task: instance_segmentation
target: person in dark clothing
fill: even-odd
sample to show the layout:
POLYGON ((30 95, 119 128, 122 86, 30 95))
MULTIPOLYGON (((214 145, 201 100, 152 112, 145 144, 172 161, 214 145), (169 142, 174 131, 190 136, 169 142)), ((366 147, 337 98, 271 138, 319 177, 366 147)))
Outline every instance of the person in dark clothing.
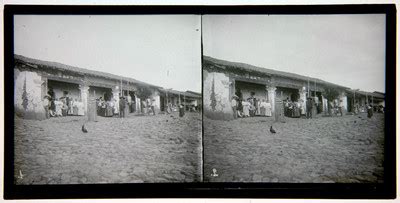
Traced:
POLYGON ((373 109, 371 104, 368 104, 367 102, 365 103, 367 108, 367 112, 368 118, 371 118, 373 115, 373 109))
POLYGON ((185 113, 184 107, 181 103, 179 106, 179 116, 182 117, 186 114, 185 113))
POLYGON ((242 100, 240 99, 238 99, 237 106, 238 116, 241 117, 243 116, 243 109, 242 100))
POLYGON ((308 97, 310 98, 307 98, 306 105, 306 116, 307 120, 309 117, 311 120, 312 116, 312 109, 313 107, 312 98, 308 97))
POLYGON ((126 104, 125 99, 124 97, 120 97, 119 104, 119 117, 121 118, 125 117, 125 102, 126 104))

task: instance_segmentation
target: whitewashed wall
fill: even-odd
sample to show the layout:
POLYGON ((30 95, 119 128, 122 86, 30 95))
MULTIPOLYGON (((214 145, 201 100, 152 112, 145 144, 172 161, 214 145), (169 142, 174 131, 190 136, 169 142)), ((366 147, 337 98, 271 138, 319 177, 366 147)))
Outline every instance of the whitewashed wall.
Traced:
POLYGON ((229 95, 230 87, 229 77, 223 73, 209 72, 205 70, 203 72, 203 107, 205 111, 205 115, 217 119, 223 119, 233 117, 233 112, 231 108, 229 95), (216 102, 215 111, 211 106, 211 102, 212 102, 211 98, 213 79, 214 81, 214 90, 216 102))
POLYGON ((42 96, 42 77, 35 72, 25 71, 19 71, 18 69, 14 69, 15 78, 14 83, 15 81, 14 94, 14 105, 16 113, 24 118, 29 119, 45 119, 45 113, 43 105, 42 96), (24 102, 24 92, 27 94, 25 94, 26 104, 25 108, 23 104, 24 102))

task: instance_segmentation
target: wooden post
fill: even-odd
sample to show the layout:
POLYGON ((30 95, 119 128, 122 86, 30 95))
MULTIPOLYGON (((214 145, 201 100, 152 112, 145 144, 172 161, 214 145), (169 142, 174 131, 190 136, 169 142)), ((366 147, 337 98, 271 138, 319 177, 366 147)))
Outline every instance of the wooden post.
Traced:
POLYGON ((371 101, 372 105, 371 103, 373 109, 374 104, 373 95, 371 95, 371 101))
POLYGON ((120 84, 121 88, 120 87, 121 91, 120 89, 121 92, 120 97, 124 96, 123 95, 122 81, 122 77, 121 76, 120 82, 121 86, 120 84))
POLYGON ((314 79, 314 96, 316 97, 317 96, 316 93, 316 79, 314 79))
POLYGON ((165 111, 167 111, 169 102, 167 101, 169 101, 168 98, 168 90, 166 90, 166 106, 165 111))
POLYGON ((307 77, 308 86, 307 91, 308 94, 307 97, 310 97, 310 87, 309 78, 307 77))
POLYGON ((355 114, 355 91, 354 89, 353 102, 353 111, 355 114))

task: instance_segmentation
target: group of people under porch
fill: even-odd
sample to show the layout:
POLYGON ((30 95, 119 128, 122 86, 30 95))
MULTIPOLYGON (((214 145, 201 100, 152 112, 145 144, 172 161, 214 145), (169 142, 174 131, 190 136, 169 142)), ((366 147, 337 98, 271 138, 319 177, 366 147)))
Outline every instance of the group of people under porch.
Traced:
POLYGON ((354 114, 357 114, 361 112, 367 112, 368 119, 369 117, 370 119, 373 115, 374 110, 375 111, 379 113, 384 113, 384 107, 381 105, 377 106, 377 108, 375 108, 370 100, 369 103, 365 102, 365 105, 360 106, 357 100, 354 105, 354 114))
MULTIPOLYGON (((179 116, 182 117, 185 115, 185 105, 181 104, 176 105, 171 103, 172 102, 168 102, 167 106, 166 107, 166 113, 169 114, 170 114, 175 111, 179 111, 179 116)), ((189 106, 189 111, 191 111, 190 107, 189 106)))
MULTIPOLYGON (((324 108, 329 111, 325 112, 335 116, 343 116, 345 105, 342 99, 336 99, 325 104, 330 106, 323 107, 321 102, 318 97, 307 97, 305 104, 302 99, 295 101, 290 100, 288 96, 283 102, 284 116, 289 117, 295 118, 299 118, 303 116, 308 119, 311 119, 313 116, 322 112, 324 108)), ((231 104, 232 109, 234 118, 238 118, 258 116, 272 116, 272 108, 271 104, 268 100, 256 98, 252 92, 250 97, 246 99, 242 99, 235 95, 232 97, 231 104)), ((365 105, 361 106, 356 102, 353 108, 353 113, 357 114, 360 112, 367 112, 368 117, 370 118, 373 116, 374 108, 371 102, 365 102, 365 105)), ((379 106, 377 112, 383 112, 383 106, 379 106)))
MULTIPOLYGON (((97 115, 105 117, 109 117, 118 116, 121 118, 126 117, 126 114, 136 112, 136 103, 129 94, 128 96, 120 96, 119 101, 118 103, 115 98, 109 99, 111 100, 106 101, 101 97, 97 99, 96 98, 97 115)), ((148 98, 141 101, 141 106, 140 112, 146 115, 154 115, 156 114, 155 105, 155 99, 152 99, 148 98)))
POLYGON ((242 99, 240 98, 236 95, 235 94, 232 98, 231 102, 231 106, 234 113, 234 118, 243 117, 252 117, 257 115, 260 116, 272 116, 272 108, 271 104, 268 100, 255 98, 254 95, 246 99, 242 99))
POLYGON ((43 97, 43 105, 45 110, 45 114, 46 118, 54 117, 71 116, 80 116, 84 115, 84 106, 82 102, 78 101, 78 99, 76 98, 70 97, 68 96, 68 92, 64 92, 64 96, 57 98, 56 97, 54 92, 52 88, 49 88, 48 94, 43 97))
MULTIPOLYGON (((232 96, 231 105, 233 113, 235 119, 239 117, 268 116, 272 116, 272 106, 268 99, 260 99, 255 97, 253 92, 250 97, 246 99, 241 99, 236 95, 232 96)), ((288 96, 285 101, 283 99, 283 104, 284 116, 289 117, 295 118, 299 118, 303 116, 308 119, 310 119, 315 115, 323 111, 322 102, 320 102, 317 96, 314 97, 309 97, 308 96, 304 106, 304 102, 301 98, 296 101, 290 100, 288 96)), ((333 115, 339 115, 343 116, 343 111, 344 105, 343 100, 339 99, 329 103, 331 106, 330 110, 331 110, 333 115)))

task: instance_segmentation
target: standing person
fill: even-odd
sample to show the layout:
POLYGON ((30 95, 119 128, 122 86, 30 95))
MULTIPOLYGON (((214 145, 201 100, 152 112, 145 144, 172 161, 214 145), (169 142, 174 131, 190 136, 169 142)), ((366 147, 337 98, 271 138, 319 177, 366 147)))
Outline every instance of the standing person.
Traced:
POLYGON ((45 112, 45 116, 47 120, 50 116, 49 112, 50 102, 49 97, 47 94, 46 96, 44 96, 43 105, 45 112))
POLYGON ((151 106, 151 102, 150 98, 147 98, 146 100, 147 114, 150 115, 151 106))
POLYGON ((293 102, 293 117, 296 118, 300 118, 301 114, 300 113, 300 103, 298 102, 293 102))
POLYGON ((311 120, 312 116, 312 107, 313 109, 312 98, 310 97, 308 97, 306 103, 306 114, 307 112, 306 118, 308 119, 310 118, 311 120))
POLYGON ((109 102, 109 106, 111 109, 111 115, 108 116, 114 116, 115 108, 115 104, 114 99, 111 99, 109 102))
POLYGON ((266 104, 265 99, 262 99, 262 100, 259 106, 260 108, 260 112, 261 116, 266 116, 266 104))
POLYGON ((145 99, 144 99, 142 100, 141 101, 141 112, 142 114, 146 114, 147 113, 146 108, 147 110, 145 99))
POLYGON ((236 101, 237 96, 235 94, 232 98, 231 103, 231 105, 233 113, 233 118, 236 119, 237 119, 237 99, 236 101))
POLYGON ((124 100, 125 105, 125 109, 124 116, 125 118, 128 114, 129 116, 129 110, 128 101, 126 97, 124 100))
POLYGON ((256 98, 253 99, 254 109, 255 107, 254 112, 254 116, 258 114, 259 114, 259 100, 256 98))
POLYGON ((129 113, 132 113, 133 112, 131 104, 132 104, 132 99, 130 95, 129 94, 128 92, 127 100, 129 113))
POLYGON ((373 109, 371 104, 368 104, 367 102, 365 103, 367 108, 367 112, 368 118, 371 118, 373 115, 373 109))
POLYGON ((305 100, 299 99, 299 100, 298 104, 299 102, 300 116, 301 116, 305 114, 304 101, 305 100))
POLYGON ((338 105, 338 110, 341 116, 343 116, 343 112, 342 111, 344 104, 343 105, 343 101, 344 100, 340 99, 339 106, 338 105))
POLYGON ((251 103, 250 105, 250 102, 249 102, 245 100, 242 101, 243 113, 243 117, 249 117, 250 115, 249 111, 251 103))
POLYGON ((73 114, 74 116, 78 115, 78 102, 76 98, 75 99, 72 105, 73 107, 73 114))
POLYGON ((62 116, 67 116, 68 112, 68 108, 67 101, 66 97, 64 97, 61 99, 62 105, 62 116))
POLYGON ((66 102, 67 110, 67 115, 71 115, 72 109, 70 103, 71 98, 70 98, 67 94, 65 98, 66 102))
POLYGON ((167 114, 173 113, 172 112, 172 106, 171 102, 168 102, 167 107, 167 114))
POLYGON ((151 103, 150 106, 151 104, 151 109, 153 113, 154 116, 155 114, 155 99, 152 99, 151 103))
POLYGON ((119 113, 119 104, 115 98, 113 98, 114 106, 114 115, 120 114, 119 113))
POLYGON ((243 117, 243 109, 242 100, 239 98, 238 97, 237 104, 237 112, 239 117, 243 117))
POLYGON ((269 101, 268 99, 265 104, 265 116, 271 117, 272 115, 272 106, 270 102, 269 101))
POLYGON ((359 106, 358 102, 356 102, 354 108, 354 113, 357 115, 359 111, 359 106))
POLYGON ((50 111, 50 116, 54 117, 56 114, 56 110, 55 99, 54 97, 50 97, 50 109, 49 107, 50 111))
POLYGON ((250 117, 253 117, 254 115, 254 111, 255 109, 253 101, 254 101, 253 98, 248 98, 247 100, 249 104, 249 113, 250 117))
POLYGON ((119 117, 121 118, 125 117, 125 99, 124 97, 120 97, 119 104, 119 117))
POLYGON ((55 116, 62 116, 62 107, 63 103, 57 99, 56 98, 54 102, 55 106, 55 116))
POLYGON ((179 106, 179 116, 182 117, 186 114, 185 113, 184 107, 181 103, 179 106))

